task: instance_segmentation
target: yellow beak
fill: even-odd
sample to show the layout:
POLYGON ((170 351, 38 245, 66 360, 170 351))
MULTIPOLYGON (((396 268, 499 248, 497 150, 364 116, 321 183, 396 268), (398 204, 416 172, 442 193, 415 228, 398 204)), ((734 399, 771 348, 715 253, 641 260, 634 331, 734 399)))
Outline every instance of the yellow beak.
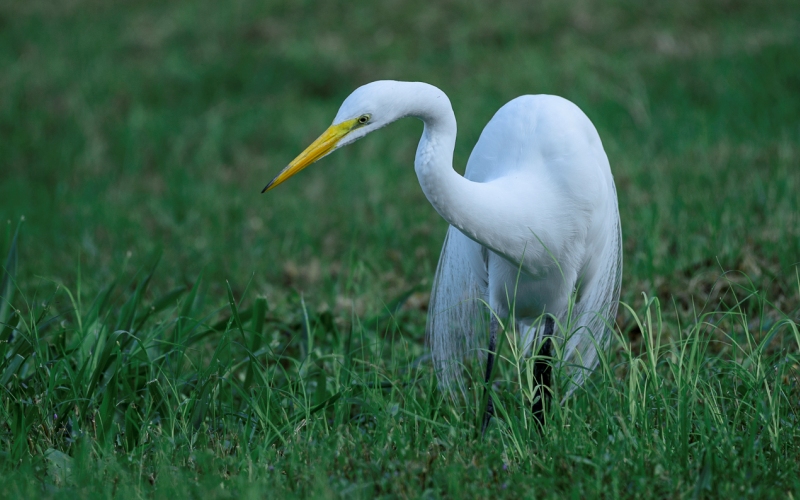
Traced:
POLYGON ((263 193, 274 188, 305 168, 328 154, 334 150, 339 141, 358 125, 358 119, 356 118, 337 124, 331 126, 318 138, 290 163, 261 191, 263 193))

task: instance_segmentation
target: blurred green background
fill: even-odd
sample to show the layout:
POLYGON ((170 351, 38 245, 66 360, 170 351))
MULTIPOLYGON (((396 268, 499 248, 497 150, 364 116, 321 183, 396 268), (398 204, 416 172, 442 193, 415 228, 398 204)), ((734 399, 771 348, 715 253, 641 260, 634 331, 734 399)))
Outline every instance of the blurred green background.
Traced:
POLYGON ((796 324, 800 302, 800 4, 795 0, 545 1, 389 0, 383 2, 0 0, 0 222, 0 255, 5 255, 22 216, 13 308, 0 307, 3 337, 0 341, 0 470, 10 496, 218 498, 320 496, 646 497, 798 497, 798 369, 796 324), (576 102, 597 126, 614 172, 623 227, 624 265, 618 339, 603 366, 574 397, 553 408, 543 431, 533 425, 518 366, 501 357, 498 396, 509 411, 479 440, 471 415, 482 415, 478 398, 453 405, 438 388, 423 343, 428 294, 446 226, 423 196, 411 167, 422 124, 406 119, 328 157, 264 196, 262 187, 328 126, 345 96, 361 84, 380 79, 422 80, 447 92, 460 122, 454 167, 461 172, 483 126, 503 103, 521 94, 552 93, 576 102), (161 253, 161 262, 147 288, 150 256, 161 253))
POLYGON ((798 307, 797 290, 791 284, 800 247, 800 9, 791 1, 752 2, 729 0, 663 2, 519 1, 494 2, 398 0, 382 2, 171 1, 108 2, 74 0, 0 2, 0 217, 12 228, 25 216, 19 285, 29 290, 39 286, 39 276, 75 284, 79 269, 88 294, 129 267, 135 270, 152 250, 164 250, 157 286, 191 283, 204 269, 210 282, 222 288, 225 278, 240 289, 249 282, 273 304, 300 289, 319 307, 376 309, 405 289, 430 283, 446 226, 423 197, 411 165, 421 125, 409 119, 339 152, 265 196, 259 190, 330 123, 341 101, 357 86, 378 79, 424 80, 448 93, 460 124, 455 167, 461 172, 484 124, 503 103, 523 93, 552 93, 578 103, 598 128, 615 174, 623 226, 625 258, 623 300, 635 301, 642 290, 689 303, 693 295, 706 293, 721 270, 740 270, 769 287, 778 306, 798 307))

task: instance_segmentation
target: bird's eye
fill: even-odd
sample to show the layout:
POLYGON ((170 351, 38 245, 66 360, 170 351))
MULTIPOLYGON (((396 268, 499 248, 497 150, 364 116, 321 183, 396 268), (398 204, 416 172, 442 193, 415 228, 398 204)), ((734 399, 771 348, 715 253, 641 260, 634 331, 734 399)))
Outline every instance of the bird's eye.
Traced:
POLYGON ((363 115, 358 118, 358 123, 362 125, 367 123, 370 119, 370 115, 368 114, 364 114, 366 115, 363 115))

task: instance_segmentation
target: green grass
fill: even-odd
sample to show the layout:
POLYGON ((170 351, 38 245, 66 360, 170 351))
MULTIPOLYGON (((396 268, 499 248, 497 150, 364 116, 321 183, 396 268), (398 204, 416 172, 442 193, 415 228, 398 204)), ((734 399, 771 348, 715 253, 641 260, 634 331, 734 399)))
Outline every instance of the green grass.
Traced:
POLYGON ((544 497, 800 497, 800 68, 800 9, 791 2, 498 2, 428 2, 408 0, 371 4, 324 2, 75 2, 0 2, 0 219, 9 221, 0 242, 8 258, 0 287, 0 468, 5 496, 261 497, 265 496, 544 497), (359 84, 386 78, 429 81, 449 93, 460 125, 455 162, 462 167, 484 124, 501 104, 522 93, 557 93, 577 103, 597 126, 612 165, 620 200, 625 262, 617 341, 588 385, 551 412, 542 434, 531 423, 524 365, 507 351, 498 375, 502 412, 484 440, 476 437, 479 392, 457 403, 442 396, 425 355, 424 334, 427 294, 446 227, 423 197, 411 168, 420 124, 403 121, 331 156, 267 195, 258 194, 267 181, 329 124, 343 98, 359 84))

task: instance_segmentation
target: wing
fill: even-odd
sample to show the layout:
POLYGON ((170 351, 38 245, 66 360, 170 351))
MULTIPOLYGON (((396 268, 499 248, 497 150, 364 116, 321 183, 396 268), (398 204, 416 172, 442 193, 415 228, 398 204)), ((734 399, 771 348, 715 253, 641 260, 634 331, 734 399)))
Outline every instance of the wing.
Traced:
POLYGON ((485 308, 487 280, 486 259, 486 252, 481 245, 469 239, 454 227, 450 226, 447 233, 437 268, 430 301, 427 328, 428 339, 437 376, 441 387, 451 390, 457 388, 465 395, 466 388, 463 380, 462 365, 464 358, 479 353, 486 343, 481 343, 485 336, 479 333, 487 331, 485 323, 485 308))
POLYGON ((585 379, 597 365, 599 361, 599 353, 608 347, 615 324, 621 285, 622 269, 622 240, 616 190, 612 180, 613 197, 609 199, 604 218, 605 223, 603 231, 607 237, 605 244, 596 256, 600 265, 592 279, 581 288, 571 316, 572 320, 569 328, 570 334, 566 340, 564 352, 564 365, 567 374, 565 397, 569 396, 585 379))

